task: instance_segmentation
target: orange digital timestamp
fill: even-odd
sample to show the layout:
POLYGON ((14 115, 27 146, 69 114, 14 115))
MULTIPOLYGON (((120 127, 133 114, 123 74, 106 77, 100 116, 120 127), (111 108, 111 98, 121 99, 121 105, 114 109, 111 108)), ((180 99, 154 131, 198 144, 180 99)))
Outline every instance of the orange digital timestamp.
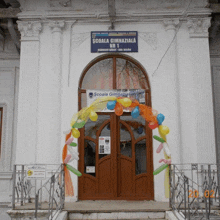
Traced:
MULTIPOLYGON (((214 198, 215 192, 214 190, 209 190, 211 191, 207 190, 204 192, 204 197, 206 198, 210 198, 208 197, 213 198, 214 198)), ((193 192, 193 190, 189 190, 189 198, 198 198, 199 197, 199 193, 198 190, 194 190, 193 192)))

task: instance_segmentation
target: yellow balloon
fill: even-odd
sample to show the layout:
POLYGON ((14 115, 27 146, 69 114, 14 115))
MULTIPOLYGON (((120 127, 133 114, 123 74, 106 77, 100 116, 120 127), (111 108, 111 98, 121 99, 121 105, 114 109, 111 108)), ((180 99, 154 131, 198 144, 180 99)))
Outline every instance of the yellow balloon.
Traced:
POLYGON ((99 116, 95 113, 97 112, 91 111, 89 115, 89 118, 93 121, 97 121, 98 117, 99 116))
POLYGON ((72 131, 72 136, 75 138, 79 138, 80 137, 80 133, 77 129, 73 128, 72 131))
POLYGON ((128 98, 124 98, 123 100, 123 104, 121 104, 125 107, 129 107, 132 103, 132 101, 128 98))
POLYGON ((132 101, 128 98, 125 98, 121 99, 117 99, 117 103, 118 102, 124 106, 125 107, 129 107, 132 103, 132 101))
POLYGON ((169 131, 169 127, 162 125, 160 125, 159 128, 158 128, 161 135, 165 135, 169 134, 170 130, 169 131))

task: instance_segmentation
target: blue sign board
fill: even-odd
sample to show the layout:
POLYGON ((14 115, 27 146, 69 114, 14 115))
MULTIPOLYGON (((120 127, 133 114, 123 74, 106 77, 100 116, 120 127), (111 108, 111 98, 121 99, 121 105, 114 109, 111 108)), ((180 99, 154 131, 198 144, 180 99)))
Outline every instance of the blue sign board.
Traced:
POLYGON ((91 52, 93 53, 112 52, 138 52, 138 32, 136 31, 112 31, 108 32, 91 32, 91 52))

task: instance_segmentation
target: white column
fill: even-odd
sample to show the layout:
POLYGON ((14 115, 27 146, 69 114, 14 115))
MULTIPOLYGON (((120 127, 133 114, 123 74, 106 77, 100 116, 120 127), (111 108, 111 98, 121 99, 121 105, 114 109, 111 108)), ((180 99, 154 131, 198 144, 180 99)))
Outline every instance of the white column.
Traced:
POLYGON ((170 134, 167 135, 167 141, 170 145, 171 149, 171 153, 172 163, 181 163, 180 148, 181 150, 181 132, 179 112, 180 111, 179 106, 179 81, 178 74, 177 51, 177 46, 176 33, 179 23, 179 19, 164 19, 165 29, 170 39, 171 44, 169 45, 170 47, 165 57, 165 62, 166 64, 163 75, 164 73, 166 80, 166 84, 164 85, 164 89, 166 100, 165 105, 168 112, 164 114, 166 118, 163 124, 168 126, 170 129, 170 134))
POLYGON ((37 122, 38 100, 38 80, 39 58, 39 34, 41 30, 41 23, 33 21, 30 22, 18 21, 18 27, 21 33, 21 44, 20 67, 18 104, 17 128, 16 139, 16 163, 18 164, 31 163, 36 162, 36 150, 38 138, 37 137, 37 122))
POLYGON ((208 17, 206 18, 189 18, 187 23, 189 31, 191 54, 192 77, 191 88, 195 104, 194 107, 196 108, 191 110, 195 112, 195 117, 190 119, 193 121, 190 123, 194 124, 196 131, 195 137, 193 137, 196 141, 196 146, 190 146, 197 149, 195 157, 195 162, 204 163, 216 163, 215 148, 214 123, 213 109, 212 86, 211 78, 210 61, 209 47, 208 34, 208 29, 210 26, 210 19, 212 19, 208 17))
MULTIPOLYGON (((170 132, 167 136, 167 141, 170 146, 171 151, 172 163, 180 163, 180 149, 181 143, 180 132, 179 109, 179 102, 178 79, 178 72, 176 46, 176 39, 174 38, 176 33, 176 29, 179 24, 179 19, 164 19, 163 23, 165 27, 165 31, 163 34, 164 38, 165 38, 163 42, 166 42, 168 50, 162 61, 160 66, 160 70, 154 76, 154 87, 157 91, 158 96, 157 99, 161 101, 157 105, 156 109, 160 111, 159 113, 165 114, 165 121, 162 123, 170 128, 170 132)), ((165 196, 163 184, 164 182, 164 173, 161 173, 161 175, 157 175, 154 177, 155 191, 155 200, 160 201, 166 201, 165 196)), ((164 158, 163 153, 157 154, 155 149, 159 146, 159 142, 154 140, 154 169, 158 168, 162 164, 158 163, 159 159, 164 158)), ((156 128, 153 134, 156 134, 156 128)), ((161 58, 163 55, 161 53, 161 58)))
POLYGON ((61 78, 62 74, 61 64, 62 48, 62 30, 64 27, 64 21, 51 21, 49 23, 50 30, 48 30, 48 24, 45 22, 45 30, 47 24, 47 31, 42 42, 42 47, 47 47, 51 48, 50 51, 46 51, 50 54, 45 54, 45 49, 42 54, 40 63, 41 67, 40 74, 39 97, 38 127, 38 137, 37 160, 38 163, 57 164, 61 163, 61 150, 64 144, 64 140, 61 141, 62 134, 61 127, 61 87, 62 82, 61 78), (48 41, 48 37, 52 40, 49 43, 52 45, 45 45, 48 41))

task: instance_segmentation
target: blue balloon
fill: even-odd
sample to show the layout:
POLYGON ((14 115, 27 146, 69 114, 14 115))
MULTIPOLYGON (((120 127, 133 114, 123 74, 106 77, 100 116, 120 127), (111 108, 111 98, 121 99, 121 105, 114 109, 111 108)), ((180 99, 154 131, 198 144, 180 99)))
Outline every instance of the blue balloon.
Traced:
POLYGON ((114 109, 117 102, 116 100, 114 101, 109 101, 107 104, 107 109, 112 110, 114 109))
POLYGON ((160 114, 157 115, 157 120, 159 125, 161 125, 165 118, 165 116, 164 115, 160 113, 160 114))
POLYGON ((137 118, 140 114, 139 108, 140 107, 136 106, 131 113, 132 118, 137 118))

